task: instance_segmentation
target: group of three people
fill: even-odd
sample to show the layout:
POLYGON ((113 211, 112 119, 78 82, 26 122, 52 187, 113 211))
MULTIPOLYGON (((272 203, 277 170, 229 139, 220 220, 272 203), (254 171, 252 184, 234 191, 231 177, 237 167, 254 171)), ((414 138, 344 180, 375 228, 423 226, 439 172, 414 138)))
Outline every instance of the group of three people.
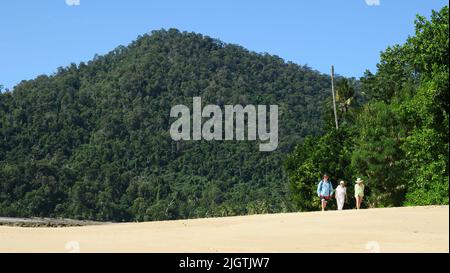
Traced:
MULTIPOLYGON (((344 204, 347 199, 347 191, 345 181, 341 181, 335 190, 334 189, 332 184, 327 174, 323 174, 323 179, 319 183, 317 189, 317 194, 320 198, 321 201, 322 211, 324 211, 334 192, 335 192, 335 196, 337 204, 338 210, 343 210, 344 204)), ((358 178, 355 183, 354 195, 356 202, 356 208, 360 209, 361 205, 364 195, 364 182, 362 179, 358 178)))

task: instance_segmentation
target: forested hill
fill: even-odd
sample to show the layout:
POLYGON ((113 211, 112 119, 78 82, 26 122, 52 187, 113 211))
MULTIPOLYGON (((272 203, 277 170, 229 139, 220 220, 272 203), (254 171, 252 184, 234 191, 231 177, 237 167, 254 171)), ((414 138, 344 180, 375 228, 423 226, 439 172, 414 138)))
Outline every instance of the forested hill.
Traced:
POLYGON ((97 56, 91 61, 61 68, 53 75, 21 82, 12 91, 0 93, 0 216, 42 216, 121 221, 170 219, 232 215, 265 212, 277 212, 289 210, 288 183, 282 169, 282 162, 286 153, 306 135, 321 134, 323 101, 330 91, 329 78, 307 67, 286 62, 275 56, 260 54, 198 34, 182 32, 172 29, 158 31, 140 37, 128 46, 119 47, 104 56, 97 56), (260 152, 255 141, 195 141, 175 142, 170 138, 169 129, 173 120, 169 116, 171 107, 177 104, 192 105, 193 96, 201 96, 204 104, 277 104, 279 108, 279 146, 275 152, 260 152))

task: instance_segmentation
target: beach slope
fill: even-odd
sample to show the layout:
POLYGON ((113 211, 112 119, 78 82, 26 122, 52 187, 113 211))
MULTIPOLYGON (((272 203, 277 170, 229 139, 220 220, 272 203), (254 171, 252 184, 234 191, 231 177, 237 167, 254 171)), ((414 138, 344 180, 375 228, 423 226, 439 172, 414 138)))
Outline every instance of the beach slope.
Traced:
POLYGON ((245 216, 187 220, 135 223, 111 224, 75 227, 47 228, 32 228, 0 226, 0 252, 209 252, 444 252, 449 253, 449 206, 431 206, 429 207, 413 207, 336 211, 245 216))

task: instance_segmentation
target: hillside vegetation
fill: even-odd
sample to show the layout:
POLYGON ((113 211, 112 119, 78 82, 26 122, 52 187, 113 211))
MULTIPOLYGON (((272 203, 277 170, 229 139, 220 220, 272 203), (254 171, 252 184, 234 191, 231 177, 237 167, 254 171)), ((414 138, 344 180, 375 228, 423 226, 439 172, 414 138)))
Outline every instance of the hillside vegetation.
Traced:
POLYGON ((119 47, 104 56, 97 56, 91 61, 61 68, 53 75, 22 82, 11 91, 0 93, 0 216, 15 217, 57 217, 107 221, 142 221, 250 214, 318 210, 319 200, 315 193, 318 181, 324 172, 328 173, 334 185, 341 179, 348 182, 350 199, 345 208, 353 208, 353 182, 358 176, 365 180, 366 194, 363 205, 369 207, 449 204, 449 66, 448 5, 439 11, 433 11, 430 19, 418 16, 415 23, 416 33, 403 44, 389 47, 381 54, 376 73, 368 71, 359 81, 337 77, 336 94, 339 129, 335 128, 330 95, 330 78, 307 67, 297 65, 267 54, 260 54, 198 34, 183 32, 173 29, 156 31, 140 37, 129 45, 119 47), (279 105, 279 145, 275 152, 260 152, 256 141, 172 141, 169 131, 171 107, 180 103, 192 107, 192 97, 201 96, 203 104, 232 105, 279 105))
POLYGON ((16 217, 38 216, 121 221, 170 219, 287 211, 292 209, 288 191, 288 182, 282 168, 282 162, 288 152, 307 135, 320 135, 322 126, 322 105, 325 97, 330 95, 330 81, 328 77, 306 67, 286 62, 275 56, 260 54, 198 34, 171 29, 158 31, 139 37, 128 46, 119 47, 104 56, 97 56, 91 61, 61 68, 53 75, 22 82, 11 91, 0 93, 0 215, 16 217), (260 152, 255 141, 172 141, 168 131, 171 125, 170 108, 177 104, 192 106, 193 96, 200 96, 204 105, 210 103, 219 105, 276 104, 280 107, 279 144, 277 151, 268 153, 260 152))
POLYGON ((285 164, 289 178, 295 206, 300 210, 311 210, 316 208, 319 201, 315 194, 315 188, 322 172, 328 172, 335 181, 342 179, 348 182, 350 196, 352 196, 354 182, 357 177, 364 178, 366 185, 366 206, 377 207, 412 205, 448 204, 449 200, 449 59, 449 26, 448 5, 440 11, 433 11, 431 20, 418 16, 415 23, 416 33, 403 44, 390 47, 383 52, 375 74, 367 71, 359 86, 368 101, 362 105, 356 103, 355 87, 343 80, 337 87, 338 112, 340 128, 336 130, 329 110, 327 121, 326 132, 322 137, 308 137, 289 157, 285 164))

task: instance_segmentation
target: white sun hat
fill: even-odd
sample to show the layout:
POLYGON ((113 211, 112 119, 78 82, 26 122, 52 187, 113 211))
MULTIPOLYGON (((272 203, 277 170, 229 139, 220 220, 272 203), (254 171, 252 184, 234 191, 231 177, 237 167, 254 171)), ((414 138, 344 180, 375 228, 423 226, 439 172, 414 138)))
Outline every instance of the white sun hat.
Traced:
POLYGON ((361 178, 357 178, 356 183, 358 184, 364 182, 361 178))

